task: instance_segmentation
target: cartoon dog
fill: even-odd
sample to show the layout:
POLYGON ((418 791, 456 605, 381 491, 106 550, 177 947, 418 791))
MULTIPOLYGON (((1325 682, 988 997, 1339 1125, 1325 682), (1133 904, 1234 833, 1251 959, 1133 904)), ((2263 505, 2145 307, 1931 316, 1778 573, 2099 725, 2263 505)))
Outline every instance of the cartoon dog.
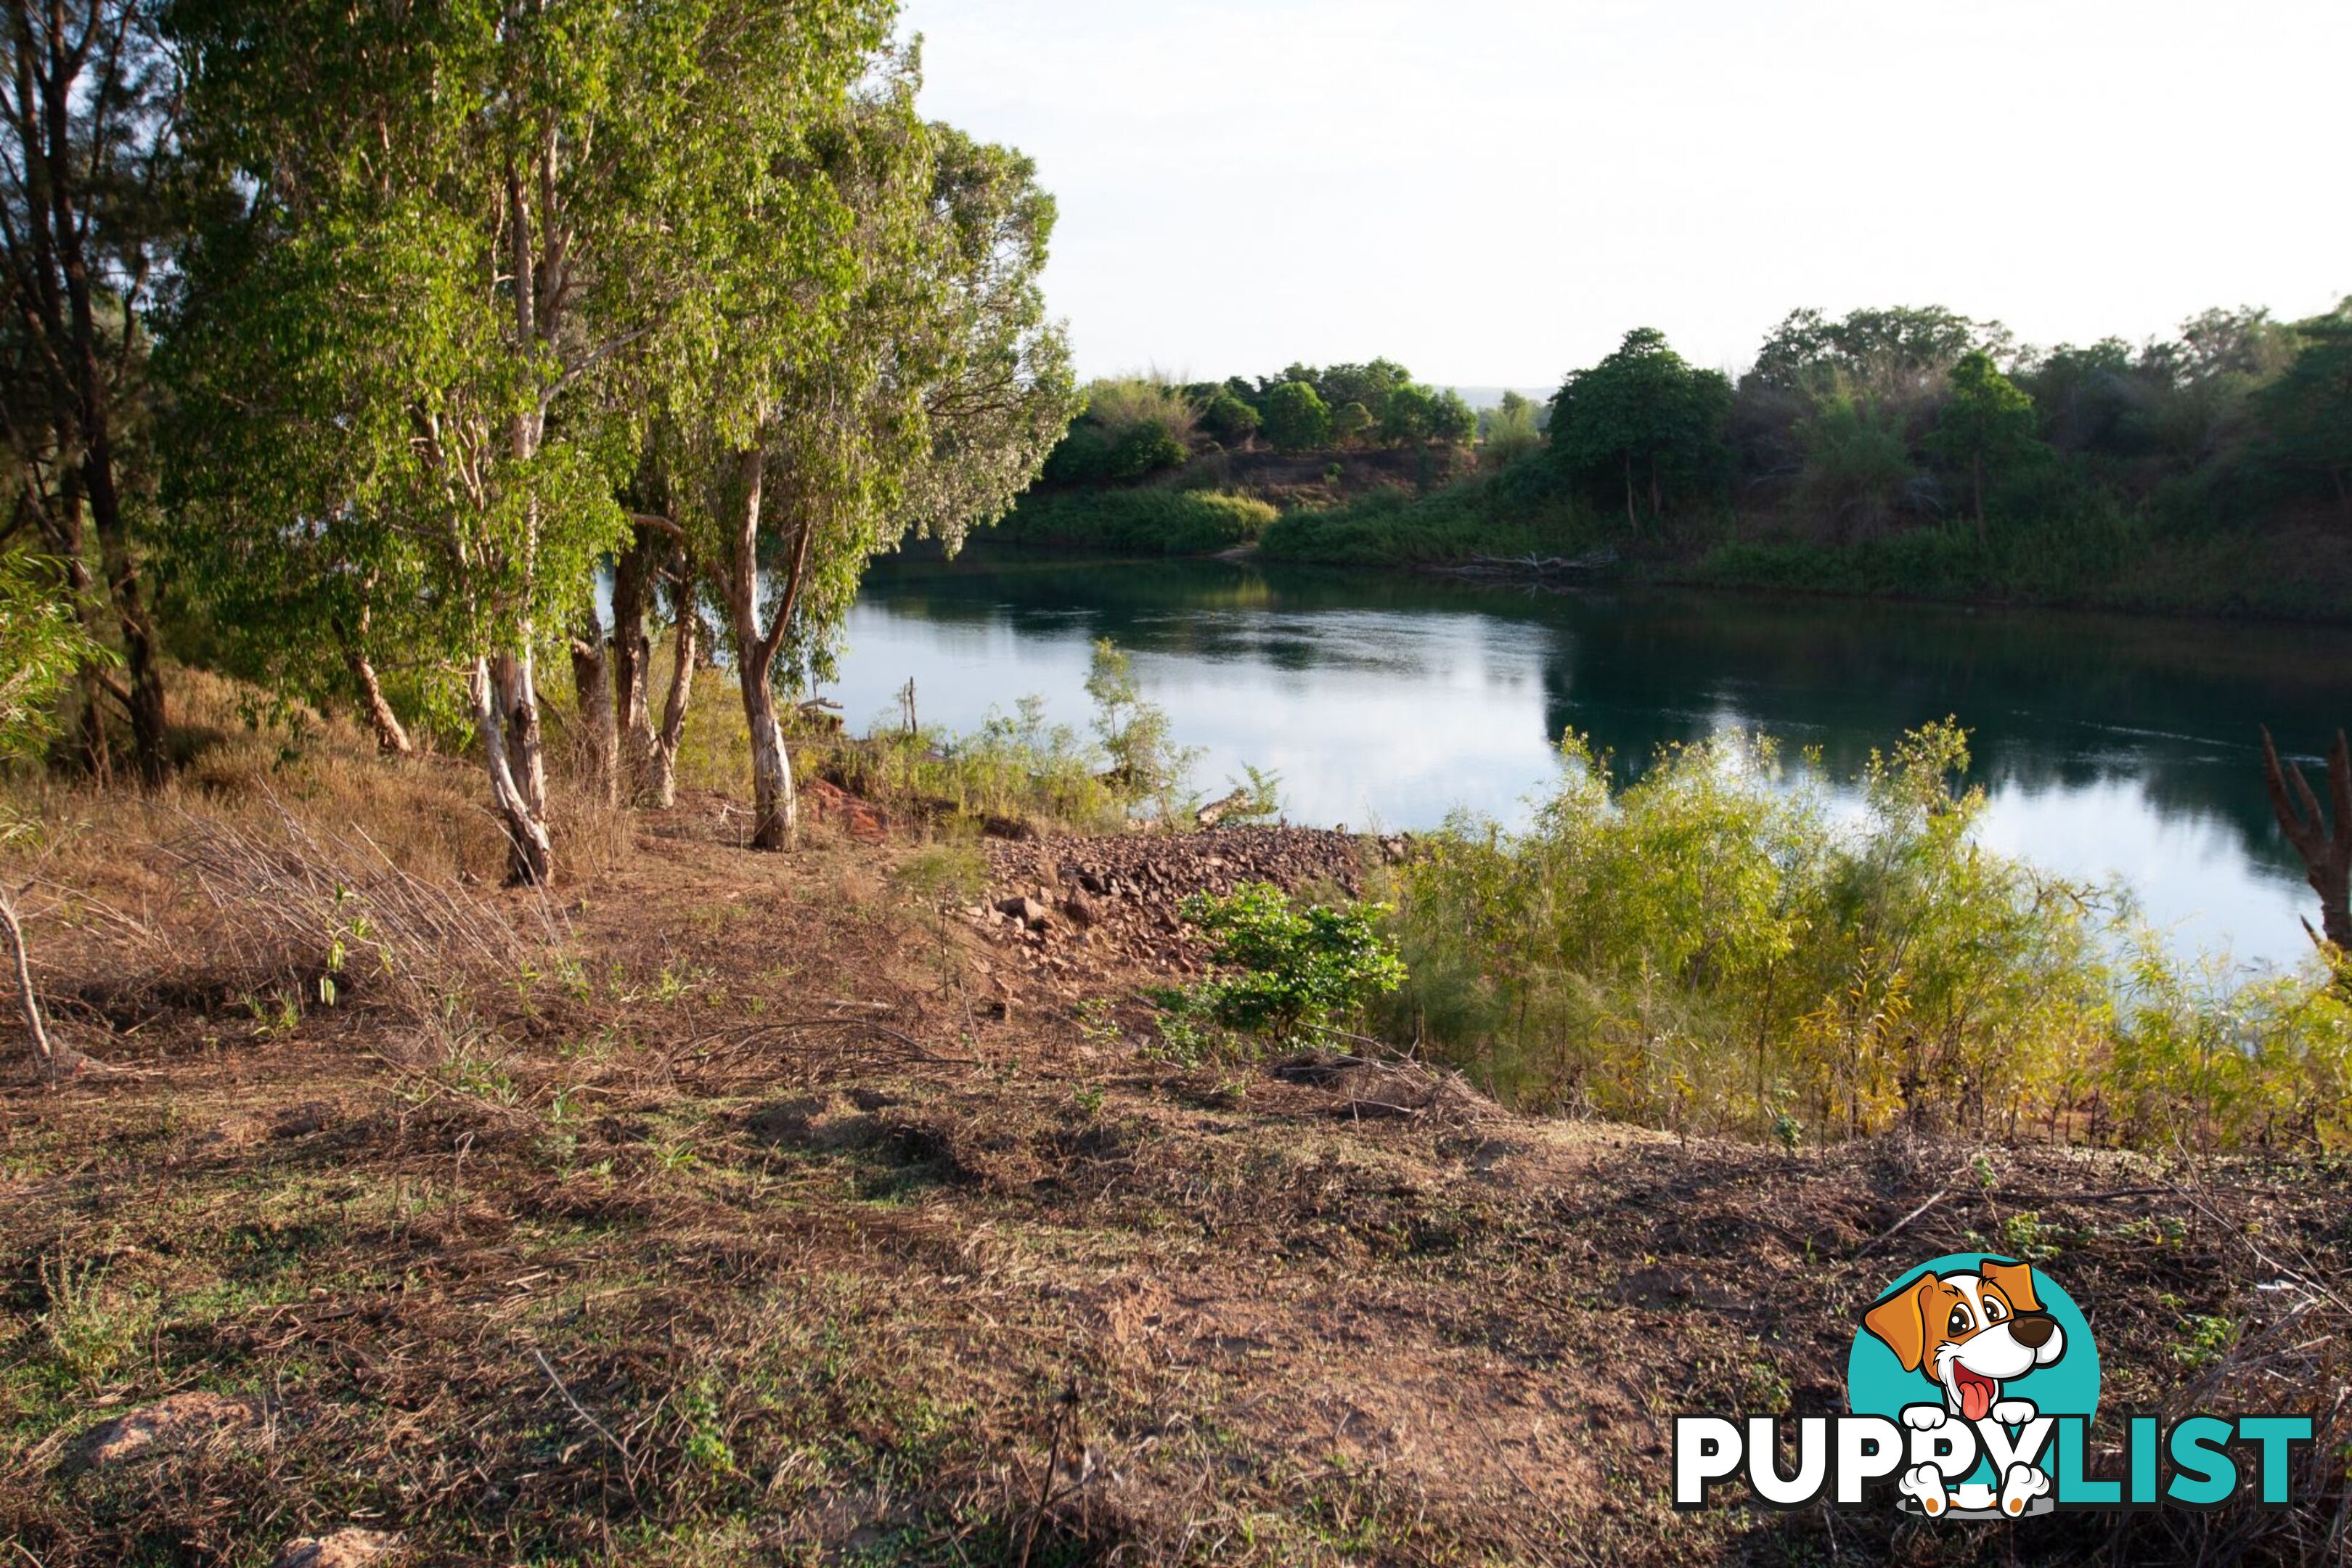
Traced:
MULTIPOLYGON (((2039 1414, 2032 1401, 2003 1397, 2003 1384, 2058 1361, 2066 1349, 2063 1330, 2041 1306, 2030 1265, 1986 1258, 1978 1273, 1927 1274, 1871 1308, 1864 1319, 1865 1329, 1895 1352, 1906 1371, 1916 1371, 1942 1392, 1941 1403, 1907 1405, 1901 1415, 1906 1427, 1931 1431, 1956 1417, 1973 1425, 1989 1417, 2005 1427, 2022 1426, 2039 1414)), ((2011 1517, 2021 1515, 2031 1500, 2050 1490, 2049 1477, 2033 1465, 2011 1464, 1997 1489, 1977 1483, 1947 1490, 1943 1474, 1933 1465, 1916 1466, 1900 1479, 1897 1489, 1916 1499, 1930 1518, 1954 1507, 1975 1511, 1995 1507, 2011 1517)))

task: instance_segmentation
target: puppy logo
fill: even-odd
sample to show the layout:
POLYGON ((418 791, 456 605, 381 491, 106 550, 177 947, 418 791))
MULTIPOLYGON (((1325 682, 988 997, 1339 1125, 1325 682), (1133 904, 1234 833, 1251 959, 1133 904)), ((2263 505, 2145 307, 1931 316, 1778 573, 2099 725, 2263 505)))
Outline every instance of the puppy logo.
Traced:
POLYGON ((1962 1255, 1936 1260, 1901 1279, 1864 1313, 1848 1373, 1855 1411, 1898 1418, 1909 1439, 1910 1459, 1895 1481, 1906 1509, 1929 1517, 2011 1518, 2048 1511, 2056 1501, 2045 1458, 2055 1415, 2092 1416, 2097 1392, 2096 1356, 2079 1310, 2054 1283, 2026 1263, 1992 1257, 1962 1255))

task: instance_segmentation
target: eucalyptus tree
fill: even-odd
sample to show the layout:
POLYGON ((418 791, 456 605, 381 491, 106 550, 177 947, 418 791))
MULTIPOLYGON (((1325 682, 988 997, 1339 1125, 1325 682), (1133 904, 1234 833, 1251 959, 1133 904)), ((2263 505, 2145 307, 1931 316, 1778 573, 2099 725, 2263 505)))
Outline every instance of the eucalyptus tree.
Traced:
MULTIPOLYGON (((177 0, 172 25, 190 63, 195 145, 244 199, 229 237, 200 248, 224 269, 191 275, 231 302, 216 331, 234 335, 245 306, 265 299, 288 329, 250 344, 205 404, 220 419, 255 422, 257 461, 297 475, 266 489, 270 505, 221 509, 260 554, 299 534, 325 573, 365 582, 400 565, 415 649, 461 674, 517 881, 544 881, 553 871, 537 660, 591 617, 596 563, 624 542, 630 522, 614 492, 636 455, 635 393, 647 364, 709 341, 709 276, 737 256, 745 184, 792 183, 798 123, 824 117, 866 69, 890 21, 886 0, 461 0, 429 7, 349 7, 318 0, 177 0)), ((788 247, 823 219, 808 204, 780 200, 763 214, 788 247)))
MULTIPOLYGON (((699 405, 685 442, 702 475, 702 519, 749 727, 753 774, 755 848, 783 847, 796 832, 795 795, 778 710, 778 684, 829 662, 867 562, 913 534, 959 545, 969 529, 995 521, 1034 478, 1076 408, 1063 331, 1047 319, 1038 283, 1055 215, 1028 159, 916 117, 911 64, 887 73, 815 152, 842 214, 843 304, 817 337, 782 342, 755 312, 737 321, 716 383, 728 395, 699 405)), ((774 276, 754 265, 745 278, 774 276)))
POLYGON ((8 448, 9 530, 28 521, 88 633, 110 617, 123 656, 121 682, 93 656, 80 665, 82 752, 95 773, 110 771, 102 698, 111 698, 129 720, 139 773, 154 783, 166 772, 166 707, 151 594, 143 568, 144 475, 139 458, 147 402, 142 316, 170 231, 159 195, 173 142, 178 79, 155 29, 153 0, 7 0, 0 23, 0 287, 5 295, 5 381, 0 381, 0 432, 8 448))

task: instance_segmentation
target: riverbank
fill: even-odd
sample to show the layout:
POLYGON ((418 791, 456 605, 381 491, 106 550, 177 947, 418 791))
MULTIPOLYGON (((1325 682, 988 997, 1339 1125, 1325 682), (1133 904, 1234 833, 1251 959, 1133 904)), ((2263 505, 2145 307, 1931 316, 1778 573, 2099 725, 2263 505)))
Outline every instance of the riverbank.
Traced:
POLYGON ((1483 558, 1578 559, 1612 551, 1620 580, 1654 584, 1732 588, 1762 593, 2343 623, 2352 620, 2352 531, 2316 511, 2289 510, 2261 530, 2174 528, 2100 510, 2033 526, 1999 522, 1981 537, 1970 524, 1914 524, 1844 542, 1822 542, 1817 520, 1782 511, 1682 521, 1638 534, 1562 497, 1538 462, 1527 462, 1420 496, 1391 490, 1322 510, 1290 510, 1263 534, 1259 554, 1265 561, 1424 571, 1456 571, 1483 558))
MULTIPOLYGON (((0 1089, 15 1328, 0 1372, 0 1528, 48 1568, 146 1561, 259 1564, 294 1536, 394 1540, 408 1563, 1643 1563, 1907 1559, 1918 1543, 1895 1514, 1676 1512, 1666 1504, 1667 1423, 1677 1413, 1839 1409, 1857 1314, 1916 1258, 1986 1247, 2024 1251, 2095 1306, 2108 1409, 2255 1409, 2340 1382, 2341 1300, 2279 1283, 2334 1252, 2352 1190, 2335 1166, 2274 1158, 2199 1162, 1905 1136, 1792 1152, 1512 1114, 1442 1071, 1328 1054, 1181 1063, 1159 1050, 1148 992, 1196 973, 1203 953, 1161 919, 1168 900, 1244 870, 1310 885, 1349 874, 1336 836, 1051 837, 973 847, 833 811, 788 855, 746 851, 741 805, 707 790, 627 823, 562 802, 568 880, 553 900, 495 889, 499 849, 463 763, 427 760, 376 773, 356 759, 270 776, 215 763, 210 788, 146 801, 53 791, 34 958, 62 1034, 112 1072, 0 1089), (1157 938, 1131 942, 1059 907, 1091 875, 1157 938), (1044 922, 973 913, 1023 889, 1057 895, 1044 922)), ((2314 1563, 2341 1547, 2342 1432, 2300 1451, 2294 1510, 2032 1521, 2030 1550, 2141 1563, 2195 1562, 2221 1547, 2314 1563)), ((2116 1474, 2119 1427, 2104 1426, 2089 1462, 2116 1474)))

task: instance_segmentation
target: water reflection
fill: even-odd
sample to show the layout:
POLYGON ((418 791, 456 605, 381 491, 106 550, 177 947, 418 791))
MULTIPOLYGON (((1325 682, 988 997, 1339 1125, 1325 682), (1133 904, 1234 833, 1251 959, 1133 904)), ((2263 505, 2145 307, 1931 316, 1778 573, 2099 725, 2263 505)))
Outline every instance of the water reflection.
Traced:
POLYGON ((2125 878, 2185 942, 2231 943, 2241 956, 2291 963, 2305 952, 2300 872, 2270 816, 2258 770, 2258 723, 2308 756, 2352 710, 2352 634, 2334 629, 1657 592, 1535 593, 1391 575, 1277 569, 1216 562, 1092 563, 977 551, 961 561, 896 560, 877 571, 853 615, 838 697, 857 723, 884 711, 910 675, 925 721, 964 729, 1029 693, 1044 697, 1054 718, 1082 723, 1087 647, 1099 636, 1118 640, 1185 742, 1207 747, 1202 782, 1216 784, 1245 761, 1279 771, 1296 820, 1410 827, 1433 825, 1456 805, 1516 819, 1557 768, 1552 742, 1571 727, 1635 768, 1661 744, 1746 726, 1821 752, 1833 775, 1847 777, 1901 731, 1951 713, 1976 732, 1977 776, 1992 793, 1987 840, 2074 875, 2125 878))

